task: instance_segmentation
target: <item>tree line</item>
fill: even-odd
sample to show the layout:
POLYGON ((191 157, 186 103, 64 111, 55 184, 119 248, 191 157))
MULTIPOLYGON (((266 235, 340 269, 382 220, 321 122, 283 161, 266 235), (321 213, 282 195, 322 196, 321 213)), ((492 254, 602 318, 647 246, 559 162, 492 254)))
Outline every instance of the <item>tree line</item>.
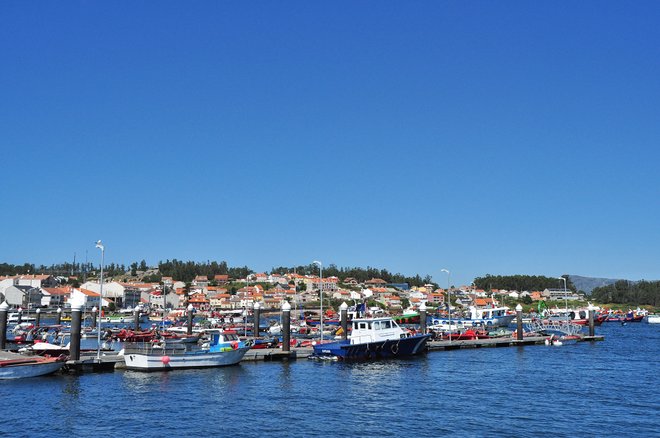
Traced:
POLYGON ((611 285, 594 288, 591 294, 592 298, 596 301, 604 303, 642 305, 651 305, 655 307, 660 306, 660 281, 640 281, 632 283, 625 280, 620 280, 611 285))
MULTIPOLYGON (((334 263, 327 266, 323 266, 323 277, 336 277, 343 281, 347 278, 354 278, 359 284, 374 278, 379 278, 389 283, 406 283, 411 286, 421 286, 432 283, 432 279, 430 275, 422 277, 418 274, 414 276, 408 276, 398 273, 394 274, 385 269, 381 269, 370 267, 365 268, 357 267, 337 267, 334 263)), ((272 268, 271 273, 282 275, 294 272, 301 275, 319 275, 319 267, 313 264, 290 267, 282 267, 272 268)))
POLYGON ((186 282, 191 282, 197 275, 205 276, 210 280, 216 275, 227 275, 231 278, 244 278, 254 272, 246 266, 242 267, 229 267, 225 261, 218 262, 214 261, 201 262, 187 261, 185 262, 174 259, 159 262, 158 267, 159 271, 162 276, 169 276, 176 280, 186 282))
MULTIPOLYGON (((477 288, 489 291, 492 289, 498 289, 524 291, 542 291, 546 289, 563 289, 564 285, 563 281, 557 278, 543 276, 517 275, 504 276, 487 274, 485 277, 478 277, 474 280, 474 284, 477 288)), ((575 286, 566 275, 566 286, 567 290, 576 291, 575 286)))
POLYGON ((54 264, 47 266, 42 264, 38 266, 30 263, 25 263, 21 265, 16 265, 5 263, 0 263, 0 275, 6 276, 19 275, 46 274, 56 276, 61 276, 80 275, 81 273, 94 271, 95 269, 93 263, 75 263, 65 262, 58 264, 54 264))

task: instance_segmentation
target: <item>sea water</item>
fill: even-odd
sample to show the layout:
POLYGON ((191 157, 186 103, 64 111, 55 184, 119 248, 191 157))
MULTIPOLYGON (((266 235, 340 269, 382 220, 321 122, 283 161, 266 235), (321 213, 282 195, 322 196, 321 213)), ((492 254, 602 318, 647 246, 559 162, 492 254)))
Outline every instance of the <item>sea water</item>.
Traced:
POLYGON ((60 375, 12 381, 0 381, 0 400, 3 411, 0 436, 95 436, 99 437, 282 436, 310 437, 319 436, 384 437, 434 436, 559 436, 590 435, 660 436, 660 326, 643 323, 619 324, 606 323, 595 330, 607 338, 602 342, 588 342, 558 347, 540 346, 470 349, 432 352, 417 358, 366 363, 317 362, 303 359, 290 362, 243 363, 225 368, 146 373, 120 370, 104 374, 60 375))

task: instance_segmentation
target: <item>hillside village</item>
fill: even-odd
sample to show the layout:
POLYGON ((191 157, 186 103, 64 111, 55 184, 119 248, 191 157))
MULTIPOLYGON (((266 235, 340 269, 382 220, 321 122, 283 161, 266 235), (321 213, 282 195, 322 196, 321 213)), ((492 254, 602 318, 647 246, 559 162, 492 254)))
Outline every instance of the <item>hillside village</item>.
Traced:
POLYGON ((325 303, 354 303, 367 301, 392 313, 399 313, 408 308, 418 308, 422 303, 431 308, 446 308, 447 297, 451 296, 452 306, 467 308, 472 305, 480 307, 498 306, 506 299, 518 300, 529 303, 541 300, 581 300, 585 298, 569 290, 553 289, 534 291, 483 290, 470 286, 453 287, 448 291, 431 284, 411 288, 405 283, 390 284, 377 277, 361 283, 350 277, 342 279, 333 276, 321 278, 313 275, 255 273, 241 279, 232 279, 227 275, 197 276, 189 284, 171 277, 162 277, 160 282, 142 282, 138 280, 108 279, 104 281, 101 299, 101 283, 96 279, 79 283, 77 277, 58 277, 43 274, 6 276, 0 278, 0 302, 6 301, 12 309, 59 308, 66 309, 72 299, 77 298, 88 309, 101 306, 110 310, 131 309, 140 306, 150 311, 182 309, 191 304, 198 312, 212 312, 225 310, 250 309, 257 303, 264 309, 279 309, 284 299, 297 308, 318 307, 321 289, 325 303))

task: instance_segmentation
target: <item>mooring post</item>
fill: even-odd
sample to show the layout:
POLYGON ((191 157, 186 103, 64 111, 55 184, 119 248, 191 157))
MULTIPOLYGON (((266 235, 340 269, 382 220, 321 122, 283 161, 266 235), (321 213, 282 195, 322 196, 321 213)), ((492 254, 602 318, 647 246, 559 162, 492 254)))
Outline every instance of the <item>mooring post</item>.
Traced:
POLYGON ((92 309, 92 319, 91 328, 94 329, 96 328, 97 324, 97 314, 98 310, 96 306, 95 305, 92 309))
POLYGON ((187 308, 187 333, 188 335, 192 335, 193 320, 193 315, 194 307, 190 303, 187 308))
POLYGON ((17 310, 18 310, 17 323, 17 325, 20 325, 22 322, 22 314, 23 310, 20 306, 17 310))
POLYGON ((140 309, 137 305, 134 310, 134 328, 135 332, 136 332, 140 331, 140 309))
POLYGON ((423 301, 419 308, 420 324, 420 330, 421 334, 426 334, 427 330, 427 309, 426 305, 423 301))
POLYGON ((254 320, 253 329, 253 336, 255 339, 259 337, 259 330, 260 316, 261 310, 259 302, 254 302, 253 309, 253 316, 254 320))
POLYGON ((340 320, 342 331, 342 340, 347 340, 348 330, 348 319, 347 314, 348 306, 344 301, 340 306, 340 320))
POLYGON ((61 320, 62 310, 59 306, 57 310, 56 325, 60 325, 61 324, 61 320))
POLYGON ((40 308, 37 308, 36 310, 36 314, 35 327, 39 327, 40 325, 41 312, 40 308))
POLYGON ((6 341, 7 323, 8 311, 9 307, 8 303, 5 301, 0 304, 0 350, 6 349, 6 341))
POLYGON ((593 306, 589 303, 588 310, 588 318, 589 332, 589 336, 591 337, 595 336, 595 331, 594 314, 595 312, 593 306))
POLYGON ((519 341, 523 341, 523 330, 522 317, 522 313, 523 307, 519 303, 516 307, 517 329, 516 339, 519 341))
POLYGON ((82 311, 83 303, 76 300, 71 303, 71 324, 70 353, 70 359, 76 361, 80 359, 81 328, 82 318, 82 311))
POLYGON ((284 300, 282 306, 282 351, 286 352, 290 352, 290 315, 291 307, 288 301, 284 300))

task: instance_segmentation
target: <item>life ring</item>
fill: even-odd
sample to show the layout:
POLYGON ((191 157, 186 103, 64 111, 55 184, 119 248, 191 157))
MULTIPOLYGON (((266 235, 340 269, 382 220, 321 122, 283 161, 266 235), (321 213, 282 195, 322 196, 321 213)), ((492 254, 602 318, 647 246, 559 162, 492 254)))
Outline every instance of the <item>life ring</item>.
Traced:
POLYGON ((238 342, 231 342, 231 346, 233 350, 239 349, 238 348, 238 342))
POLYGON ((234 318, 232 317, 230 317, 229 320, 230 323, 234 323, 234 318))

